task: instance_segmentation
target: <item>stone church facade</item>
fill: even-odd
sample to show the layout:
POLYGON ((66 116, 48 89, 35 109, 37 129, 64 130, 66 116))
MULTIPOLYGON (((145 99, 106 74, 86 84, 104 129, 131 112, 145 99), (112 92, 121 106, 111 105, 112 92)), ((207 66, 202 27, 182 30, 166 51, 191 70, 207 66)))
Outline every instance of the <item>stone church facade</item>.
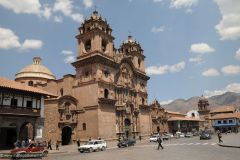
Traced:
POLYGON ((151 110, 148 104, 147 82, 149 79, 145 72, 144 61, 145 57, 140 44, 133 40, 130 35, 126 41, 122 43, 119 49, 115 49, 113 41, 112 30, 107 22, 99 14, 95 10, 90 17, 86 19, 79 29, 79 33, 76 37, 78 44, 78 54, 75 62, 72 63, 76 71, 76 75, 66 75, 61 79, 56 80, 50 79, 46 84, 36 84, 36 86, 59 96, 55 98, 45 100, 45 121, 44 136, 46 140, 61 141, 63 145, 68 144, 78 139, 87 140, 89 137, 96 138, 100 137, 106 139, 116 139, 120 137, 134 137, 148 135, 152 132, 152 120, 150 114, 151 110))

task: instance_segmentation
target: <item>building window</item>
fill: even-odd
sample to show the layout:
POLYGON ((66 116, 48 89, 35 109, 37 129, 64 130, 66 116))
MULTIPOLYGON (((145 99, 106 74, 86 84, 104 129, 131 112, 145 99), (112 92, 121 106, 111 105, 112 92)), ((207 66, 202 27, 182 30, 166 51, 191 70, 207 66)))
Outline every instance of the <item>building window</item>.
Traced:
POLYGON ((85 43, 85 48, 86 52, 92 51, 91 50, 91 40, 87 40, 85 43))
POLYGON ((195 117, 195 115, 196 114, 192 113, 192 117, 195 117))
POLYGON ((18 100, 16 99, 11 99, 11 106, 12 106, 16 107, 18 102, 18 100))
POLYGON ((142 60, 138 59, 138 68, 142 67, 141 66, 141 61, 142 60))
POLYGON ((142 98, 142 105, 144 105, 144 98, 142 98))
POLYGON ((82 127, 85 132, 86 128, 86 123, 83 123, 82 126, 82 127))
POLYGON ((229 123, 233 123, 233 120, 229 120, 229 123))
POLYGON ((29 81, 28 84, 28 86, 33 86, 33 81, 29 81))
POLYGON ((109 72, 110 71, 106 70, 104 72, 105 77, 107 78, 109 76, 109 72))
POLYGON ((27 106, 25 107, 29 108, 32 108, 32 101, 27 101, 27 106))
POLYGON ((108 98, 109 93, 108 89, 104 89, 104 98, 108 98))
POLYGON ((63 96, 63 88, 61 88, 60 91, 60 95, 63 96))
POLYGON ((89 76, 89 72, 87 70, 85 73, 85 77, 88 77, 89 76))
POLYGON ((221 124, 221 121, 217 121, 218 124, 221 124))
POLYGON ((225 120, 222 122, 225 124, 227 124, 227 121, 225 120))
POLYGON ((102 51, 105 52, 106 50, 107 44, 106 40, 102 40, 102 51))

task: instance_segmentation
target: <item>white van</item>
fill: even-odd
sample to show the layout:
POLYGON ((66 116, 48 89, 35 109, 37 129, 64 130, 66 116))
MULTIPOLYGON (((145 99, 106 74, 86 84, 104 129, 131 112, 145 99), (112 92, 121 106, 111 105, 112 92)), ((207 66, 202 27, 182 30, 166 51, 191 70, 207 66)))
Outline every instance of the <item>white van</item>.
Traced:
POLYGON ((90 152, 97 151, 104 151, 107 147, 106 141, 102 140, 92 140, 86 143, 86 144, 79 147, 78 146, 78 151, 82 153, 86 151, 90 152))

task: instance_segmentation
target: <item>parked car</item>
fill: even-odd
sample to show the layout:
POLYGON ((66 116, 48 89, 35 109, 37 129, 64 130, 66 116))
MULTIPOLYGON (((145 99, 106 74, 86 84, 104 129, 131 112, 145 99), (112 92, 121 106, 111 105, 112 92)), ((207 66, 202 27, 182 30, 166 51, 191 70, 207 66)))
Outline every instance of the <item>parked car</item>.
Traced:
POLYGON ((189 138, 194 136, 193 135, 191 132, 187 132, 185 135, 185 137, 189 138))
POLYGON ((200 140, 207 139, 211 139, 211 134, 207 132, 202 132, 200 135, 200 140))
POLYGON ((162 138, 164 140, 168 140, 174 137, 173 136, 173 135, 169 133, 163 133, 162 138))
POLYGON ((159 135, 154 135, 150 137, 149 140, 151 142, 157 142, 157 140, 159 137, 159 135))
POLYGON ((34 153, 42 153, 42 156, 46 156, 48 153, 48 151, 46 145, 45 145, 42 143, 31 143, 27 146, 22 148, 18 148, 11 150, 12 155, 13 154, 17 153, 16 154, 34 153))
POLYGON ((117 145, 119 148, 123 147, 134 146, 136 144, 136 140, 134 139, 123 139, 125 140, 121 140, 117 145))
POLYGON ((107 147, 106 141, 102 140, 92 140, 86 143, 86 144, 79 147, 78 146, 78 150, 81 154, 82 153, 86 151, 90 152, 97 151, 104 151, 107 147))

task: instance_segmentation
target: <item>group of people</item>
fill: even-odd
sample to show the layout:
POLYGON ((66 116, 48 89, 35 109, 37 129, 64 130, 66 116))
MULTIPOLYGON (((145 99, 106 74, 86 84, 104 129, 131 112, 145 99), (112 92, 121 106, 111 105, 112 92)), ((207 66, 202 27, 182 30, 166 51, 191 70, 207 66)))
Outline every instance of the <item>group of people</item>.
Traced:
POLYGON ((21 140, 23 141, 18 140, 14 143, 14 147, 17 148, 23 148, 29 145, 32 141, 31 139, 27 139, 25 140, 21 140))

